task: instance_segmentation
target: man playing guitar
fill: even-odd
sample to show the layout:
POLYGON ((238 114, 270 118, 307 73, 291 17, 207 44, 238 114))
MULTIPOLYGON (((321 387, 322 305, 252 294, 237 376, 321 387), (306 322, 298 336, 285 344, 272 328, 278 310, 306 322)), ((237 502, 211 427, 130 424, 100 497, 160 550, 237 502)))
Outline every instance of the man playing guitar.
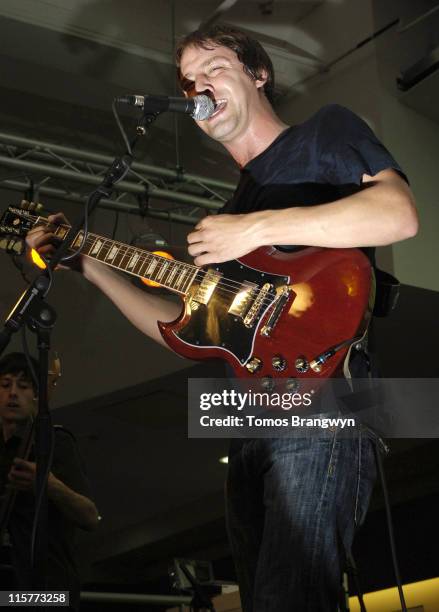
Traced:
MULTIPOLYGON (((373 246, 387 245, 416 235, 417 219, 413 196, 397 163, 360 118, 341 106, 327 105, 303 124, 289 127, 273 111, 274 77, 272 63, 260 44, 236 29, 218 26, 204 32, 194 32, 183 39, 177 51, 178 74, 183 91, 189 96, 205 93, 215 102, 215 111, 210 119, 197 123, 206 134, 222 144, 241 168, 241 178, 235 194, 218 216, 205 216, 188 235, 189 252, 197 266, 230 261, 267 245, 302 245, 331 248, 362 247, 373 263, 373 246)), ((364 519, 375 475, 372 441, 360 432, 351 439, 340 439, 333 430, 302 438, 245 440, 231 446, 227 491, 228 528, 245 612, 276 612, 337 609, 344 555, 351 547, 355 526, 364 519)), ((91 258, 81 256, 77 265, 84 276, 102 290, 134 325, 158 342, 165 344, 156 320, 174 321, 181 312, 176 304, 138 290, 129 281, 91 258)), ((29 232, 28 245, 50 254, 53 229, 38 227, 29 232)), ((56 224, 65 220, 60 213, 48 219, 56 224)))

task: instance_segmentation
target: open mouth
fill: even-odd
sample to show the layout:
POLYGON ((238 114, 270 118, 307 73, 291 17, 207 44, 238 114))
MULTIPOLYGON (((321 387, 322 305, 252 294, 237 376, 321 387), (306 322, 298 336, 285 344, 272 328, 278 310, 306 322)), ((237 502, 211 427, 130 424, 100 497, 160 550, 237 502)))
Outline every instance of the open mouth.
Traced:
POLYGON ((221 99, 215 101, 215 109, 213 113, 209 119, 210 120, 216 116, 221 112, 223 111, 227 104, 227 100, 223 99, 221 99))

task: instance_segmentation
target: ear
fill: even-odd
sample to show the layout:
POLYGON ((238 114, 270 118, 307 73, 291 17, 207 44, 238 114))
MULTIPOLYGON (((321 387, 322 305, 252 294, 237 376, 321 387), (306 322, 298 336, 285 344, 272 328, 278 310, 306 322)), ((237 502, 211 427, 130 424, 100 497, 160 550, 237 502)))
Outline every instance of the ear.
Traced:
POLYGON ((263 87, 267 81, 268 79, 268 74, 266 69, 261 69, 259 72, 259 76, 256 80, 255 82, 258 89, 263 87))

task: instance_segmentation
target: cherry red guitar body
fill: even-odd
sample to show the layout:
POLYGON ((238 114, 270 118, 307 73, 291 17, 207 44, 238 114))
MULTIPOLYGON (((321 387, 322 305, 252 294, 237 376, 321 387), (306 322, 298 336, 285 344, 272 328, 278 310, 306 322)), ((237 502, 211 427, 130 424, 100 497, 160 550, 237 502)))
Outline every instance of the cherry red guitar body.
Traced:
POLYGON ((277 377, 298 379, 303 378, 324 378, 338 375, 349 347, 364 334, 371 312, 374 284, 372 268, 366 256, 358 249, 303 248, 292 253, 281 252, 273 247, 262 247, 240 259, 209 267, 194 283, 185 297, 182 313, 174 322, 159 322, 159 327, 164 339, 172 349, 181 355, 196 360, 220 358, 229 362, 237 377, 277 377))

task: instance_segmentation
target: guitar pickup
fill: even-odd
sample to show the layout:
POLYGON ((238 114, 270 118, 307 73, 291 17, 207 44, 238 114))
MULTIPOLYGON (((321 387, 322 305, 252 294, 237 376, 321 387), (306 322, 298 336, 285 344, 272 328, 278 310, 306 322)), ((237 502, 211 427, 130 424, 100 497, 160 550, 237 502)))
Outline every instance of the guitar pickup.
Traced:
POLYGON ((216 287, 222 276, 223 275, 213 270, 208 270, 205 274, 194 296, 193 295, 193 300, 201 304, 207 305, 216 287))
POLYGON ((231 305, 228 310, 228 314, 239 317, 243 319, 246 315, 247 312, 254 297, 254 291, 258 288, 256 284, 247 282, 241 285, 241 289, 235 296, 231 305))

